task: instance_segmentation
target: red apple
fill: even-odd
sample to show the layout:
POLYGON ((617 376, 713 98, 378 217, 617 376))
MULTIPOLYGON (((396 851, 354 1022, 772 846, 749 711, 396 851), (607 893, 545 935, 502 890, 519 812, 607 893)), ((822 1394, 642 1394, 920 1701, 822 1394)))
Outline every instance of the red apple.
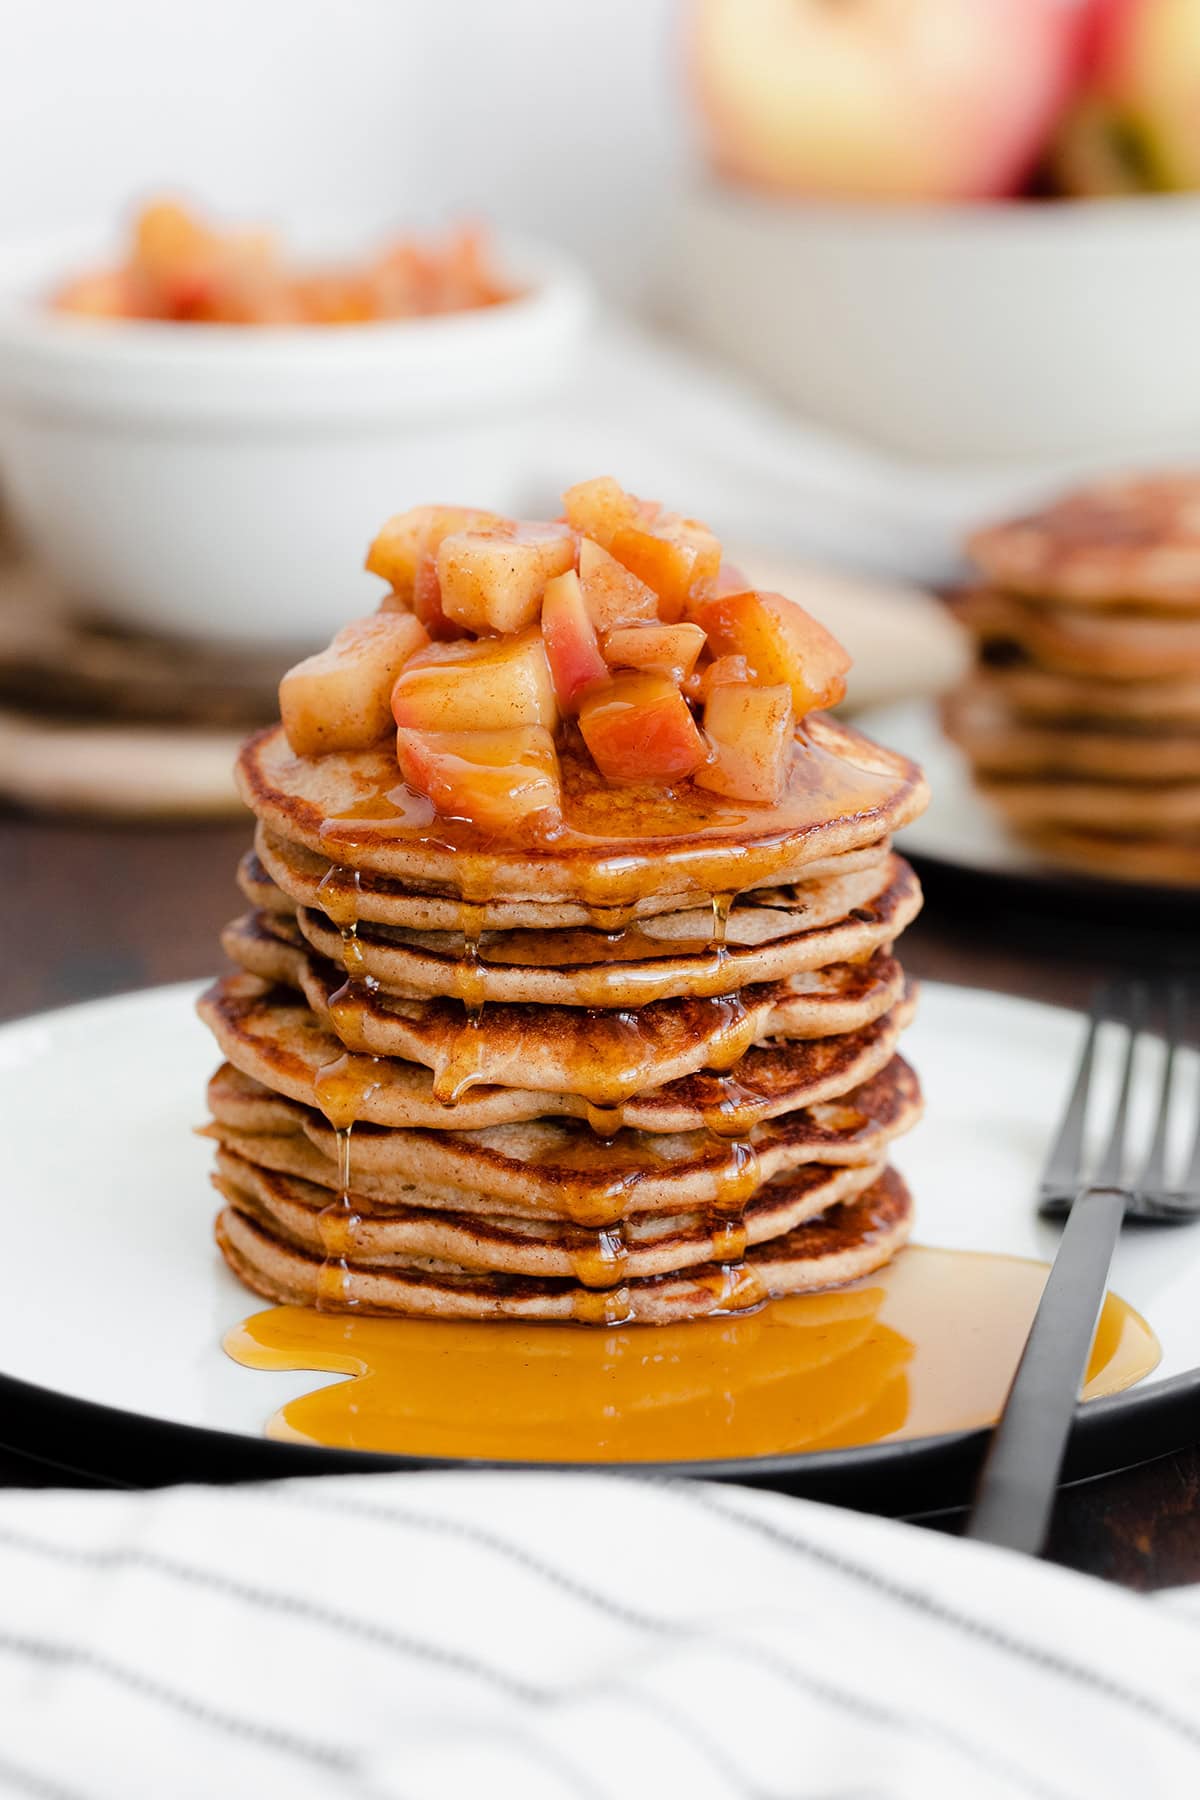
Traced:
POLYGON ((707 750, 687 704, 677 686, 665 676, 646 673, 620 674, 583 698, 578 719, 586 745, 598 768, 609 780, 627 782, 667 782, 690 775, 706 760, 707 750))
POLYGON ((714 687, 705 705, 704 728, 714 755, 695 775, 696 784, 724 796, 761 803, 777 803, 786 785, 796 731, 791 688, 784 684, 765 687, 721 684, 714 687))
POLYGON ((693 0, 689 51, 694 80, 713 160, 726 174, 749 183, 799 194, 908 200, 965 199, 1017 192, 1042 151, 1076 71, 1084 7, 1064 0, 693 0))
POLYGON ((557 724, 558 711, 548 663, 539 630, 534 628, 518 636, 431 644, 409 659, 391 690, 391 709, 397 725, 427 732, 505 729, 537 725, 553 732, 557 724))
POLYGON ((598 682, 608 678, 608 665, 600 650, 596 632, 587 611, 578 574, 571 569, 547 583, 542 606, 541 631, 559 705, 565 713, 575 713, 582 696, 598 682))
POLYGON ((744 657, 752 681, 763 687, 786 683, 792 690, 797 718, 817 708, 834 705, 843 697, 850 658, 835 638, 803 609, 779 594, 750 589, 740 594, 714 596, 695 605, 694 616, 706 633, 715 657, 744 657))
POLYGON ((1094 0, 1084 72, 1060 130, 1054 156, 1054 173, 1067 192, 1092 194, 1200 188, 1200 0, 1094 0))
POLYGON ((557 756, 550 732, 540 727, 442 732, 426 732, 400 726, 396 734, 396 756, 405 782, 429 799, 442 817, 465 819, 485 830, 507 836, 532 823, 545 832, 561 822, 561 797, 557 756))
POLYGON ((720 569, 721 545, 712 533, 697 521, 662 514, 652 521, 641 519, 618 527, 608 547, 615 559, 657 594, 659 617, 667 623, 679 621, 694 598, 712 591, 720 569))

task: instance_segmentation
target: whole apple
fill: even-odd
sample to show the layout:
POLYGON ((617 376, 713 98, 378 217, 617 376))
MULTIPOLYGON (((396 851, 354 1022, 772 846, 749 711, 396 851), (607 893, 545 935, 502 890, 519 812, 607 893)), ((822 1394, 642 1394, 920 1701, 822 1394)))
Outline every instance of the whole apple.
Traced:
POLYGON ((1094 0, 1081 80, 1058 136, 1053 166, 1060 186, 1081 195, 1200 188, 1200 0, 1094 0))
POLYGON ((723 174, 748 183, 794 193, 846 198, 923 201, 1005 196, 1018 190, 1043 151, 1076 76, 1086 6, 1082 0, 695 0, 690 10, 688 58, 713 161, 723 174))

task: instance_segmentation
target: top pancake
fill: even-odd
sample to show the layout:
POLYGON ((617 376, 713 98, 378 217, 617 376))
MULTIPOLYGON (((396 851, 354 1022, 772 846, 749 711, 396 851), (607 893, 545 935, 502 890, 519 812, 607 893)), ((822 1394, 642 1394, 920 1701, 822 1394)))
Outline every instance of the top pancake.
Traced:
POLYGON ((1200 472, 1102 482, 1067 495, 1042 511, 979 530, 969 540, 968 553, 992 585, 1034 599, 1049 598, 1104 607, 1139 602, 1147 605, 1200 611, 1200 472))
POLYGON ((729 801, 695 788, 665 790, 654 784, 609 785, 580 747, 565 746, 560 756, 564 824, 548 843, 527 848, 505 846, 465 821, 439 818, 402 785, 391 748, 310 758, 294 756, 280 726, 260 733, 246 742, 236 773, 242 797, 271 833, 348 867, 398 880, 411 890, 467 901, 569 902, 586 908, 634 906, 653 890, 705 896, 804 879, 812 862, 872 845, 917 816, 927 802, 926 782, 916 765, 819 712, 799 725, 789 787, 777 807, 729 801))

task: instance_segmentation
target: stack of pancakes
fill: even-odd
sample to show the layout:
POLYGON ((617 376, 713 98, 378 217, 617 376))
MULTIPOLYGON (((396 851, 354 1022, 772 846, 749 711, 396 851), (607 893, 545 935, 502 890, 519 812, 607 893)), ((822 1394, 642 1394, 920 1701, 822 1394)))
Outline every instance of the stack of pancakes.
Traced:
POLYGON ((238 779, 259 826, 239 879, 249 907, 222 940, 237 970, 209 989, 200 1006, 226 1060, 209 1085, 223 1254, 244 1283, 275 1301, 412 1316, 666 1322, 751 1306, 766 1297, 841 1283, 885 1263, 908 1234, 911 1200, 887 1161, 891 1140, 916 1120, 920 1090, 896 1048, 913 1003, 892 946, 921 904, 917 881, 889 841, 926 801, 918 769, 821 713, 800 725, 791 785, 779 807, 755 807, 599 783, 585 754, 563 751, 564 828, 551 849, 509 849, 458 820, 413 823, 390 750, 297 757, 278 727, 249 740, 238 779))
POLYGON ((1066 497, 1043 512, 977 532, 968 547, 985 585, 961 598, 956 609, 975 640, 975 671, 946 705, 946 729, 971 761, 977 784, 1008 821, 1037 848, 1094 873, 1156 883, 1200 884, 1200 476, 1173 475, 1097 485, 1066 497))

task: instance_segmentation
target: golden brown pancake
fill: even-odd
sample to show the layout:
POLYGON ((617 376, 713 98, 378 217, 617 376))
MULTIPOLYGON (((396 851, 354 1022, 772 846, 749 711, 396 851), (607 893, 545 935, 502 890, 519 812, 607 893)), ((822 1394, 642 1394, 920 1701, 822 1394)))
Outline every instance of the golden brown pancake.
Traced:
POLYGON ((917 816, 928 800, 924 779, 915 765, 824 714, 814 713, 798 727, 789 787, 777 807, 725 801, 699 790, 674 793, 654 784, 611 786, 580 746, 567 745, 560 754, 564 824, 551 843, 523 850, 504 847, 465 821, 436 818, 427 806, 413 814, 390 748, 307 759, 293 755, 280 726, 255 735, 245 745, 237 769, 241 795, 269 832, 351 867, 367 869, 416 891, 471 901, 572 902, 585 908, 627 906, 663 883, 663 870, 669 867, 671 892, 704 896, 804 880, 805 867, 830 856, 871 846, 917 816))
POLYGON ((1200 613, 1200 473, 1190 472, 1103 481, 1066 495, 1040 512, 977 530, 968 542, 968 554, 993 586, 1037 600, 1046 597, 1100 607, 1120 606, 1132 601, 1200 613))
MULTIPOLYGON (((631 1278, 601 1295, 568 1278, 555 1280, 463 1270, 434 1261, 393 1269, 350 1260, 338 1272, 341 1306, 411 1317, 556 1319, 607 1322, 667 1323, 737 1308, 758 1300, 845 1283, 882 1265, 896 1253, 911 1229, 912 1202, 900 1177, 890 1168, 860 1196, 748 1251, 744 1263, 728 1275, 718 1262, 649 1278, 631 1278)), ((322 1259, 302 1251, 232 1205, 217 1218, 217 1243, 240 1280, 271 1300, 314 1306, 325 1288, 322 1259)))
MULTIPOLYGON (((607 1287, 625 1278, 650 1276, 729 1257, 729 1228, 712 1212, 636 1215, 620 1228, 588 1229, 573 1223, 411 1206, 384 1207, 355 1192, 344 1214, 325 1187, 263 1166, 227 1150, 218 1151, 214 1183, 229 1203, 277 1237, 314 1256, 326 1255, 332 1234, 349 1259, 392 1267, 429 1259, 466 1269, 571 1279, 590 1287, 607 1287)), ((882 1163, 837 1168, 811 1163, 761 1187, 744 1208, 745 1240, 753 1245, 775 1237, 834 1205, 855 1197, 880 1177, 882 1163)))
POLYGON ((1124 724, 1084 726, 1067 721, 1056 724, 1023 722, 1001 706, 961 692, 948 697, 942 708, 947 734, 984 774, 1045 777, 1080 776, 1090 779, 1155 783, 1200 782, 1200 729, 1191 731, 1124 724))
POLYGON ((1141 681, 1200 677, 1200 616, 1154 615, 1130 608, 1089 611, 1079 607, 1039 607, 1024 599, 979 589, 955 601, 956 615, 982 646, 987 659, 1018 651, 1043 669, 1076 677, 1096 676, 1117 681, 1141 681))
MULTIPOLYGON (((407 890, 400 883, 364 870, 346 871, 300 844, 276 836, 259 825, 254 847, 239 867, 239 885, 253 905, 266 910, 295 912, 300 905, 328 913, 331 899, 352 905, 356 919, 424 932, 463 932, 462 902, 407 890)), ((636 920, 696 907, 695 893, 671 893, 668 887, 643 894, 627 907, 614 909, 537 901, 482 901, 471 907, 473 929, 481 931, 530 929, 542 932, 589 926, 611 931, 636 920)), ((860 849, 806 863, 803 885, 787 891, 798 906, 817 883, 883 867, 890 850, 890 839, 882 838, 860 849)))
POLYGON ((1200 781, 1167 785, 1143 782, 1047 777, 1043 779, 976 777, 980 790, 1015 826, 1037 830, 1067 828, 1131 839, 1162 840, 1178 836, 1186 840, 1200 836, 1200 781))
POLYGON ((1015 717, 1029 722, 1115 725, 1149 724, 1161 727, 1174 726, 1200 729, 1200 678, 1131 681, 1095 676, 1074 678, 1020 662, 1007 667, 980 665, 958 691, 973 701, 977 698, 1002 705, 1015 717))
MULTIPOLYGON (((704 1131, 664 1135, 625 1130, 604 1141, 577 1120, 539 1120, 471 1131, 354 1127, 352 1189, 382 1204, 469 1210, 601 1225, 646 1212, 679 1212, 719 1204, 737 1173, 742 1147, 704 1131)), ((921 1100, 916 1076, 898 1055, 878 1074, 834 1101, 822 1102, 759 1125, 747 1137, 760 1184, 814 1161, 839 1167, 881 1162, 891 1139, 911 1129, 920 1116, 921 1100)), ((319 1113, 275 1093, 226 1063, 209 1082, 210 1125, 203 1132, 246 1160, 338 1192, 339 1172, 335 1132, 319 1113)))
MULTIPOLYGON (((228 1060, 260 1083, 308 1107, 330 1106, 322 1072, 334 1069, 344 1120, 395 1128, 448 1128, 468 1130, 553 1117, 588 1119, 589 1103, 579 1095, 500 1086, 472 1087, 451 1107, 437 1098, 429 1068, 397 1058, 351 1055, 323 1026, 302 995, 243 974, 222 978, 203 995, 198 1009, 228 1060)), ((631 1096, 622 1103, 617 1122, 642 1131, 673 1133, 704 1129, 740 1134, 760 1121, 838 1095, 860 1084, 886 1065, 913 1010, 908 998, 859 1031, 819 1039, 750 1046, 724 1076, 701 1070, 631 1096)))
POLYGON ((231 923, 220 940, 231 962, 272 985, 291 986, 302 994, 318 1019, 348 1050, 421 1062, 434 1072, 439 1099, 483 1083, 572 1092, 600 1106, 703 1068, 726 1069, 751 1045, 765 1041, 822 1038, 863 1028, 896 1005, 904 993, 904 976, 898 961, 884 950, 859 960, 744 989, 736 996, 664 1000, 632 1011, 498 1004, 487 1009, 486 1029, 457 1000, 405 1000, 361 986, 349 993, 342 971, 310 950, 291 919, 257 911, 231 923))

